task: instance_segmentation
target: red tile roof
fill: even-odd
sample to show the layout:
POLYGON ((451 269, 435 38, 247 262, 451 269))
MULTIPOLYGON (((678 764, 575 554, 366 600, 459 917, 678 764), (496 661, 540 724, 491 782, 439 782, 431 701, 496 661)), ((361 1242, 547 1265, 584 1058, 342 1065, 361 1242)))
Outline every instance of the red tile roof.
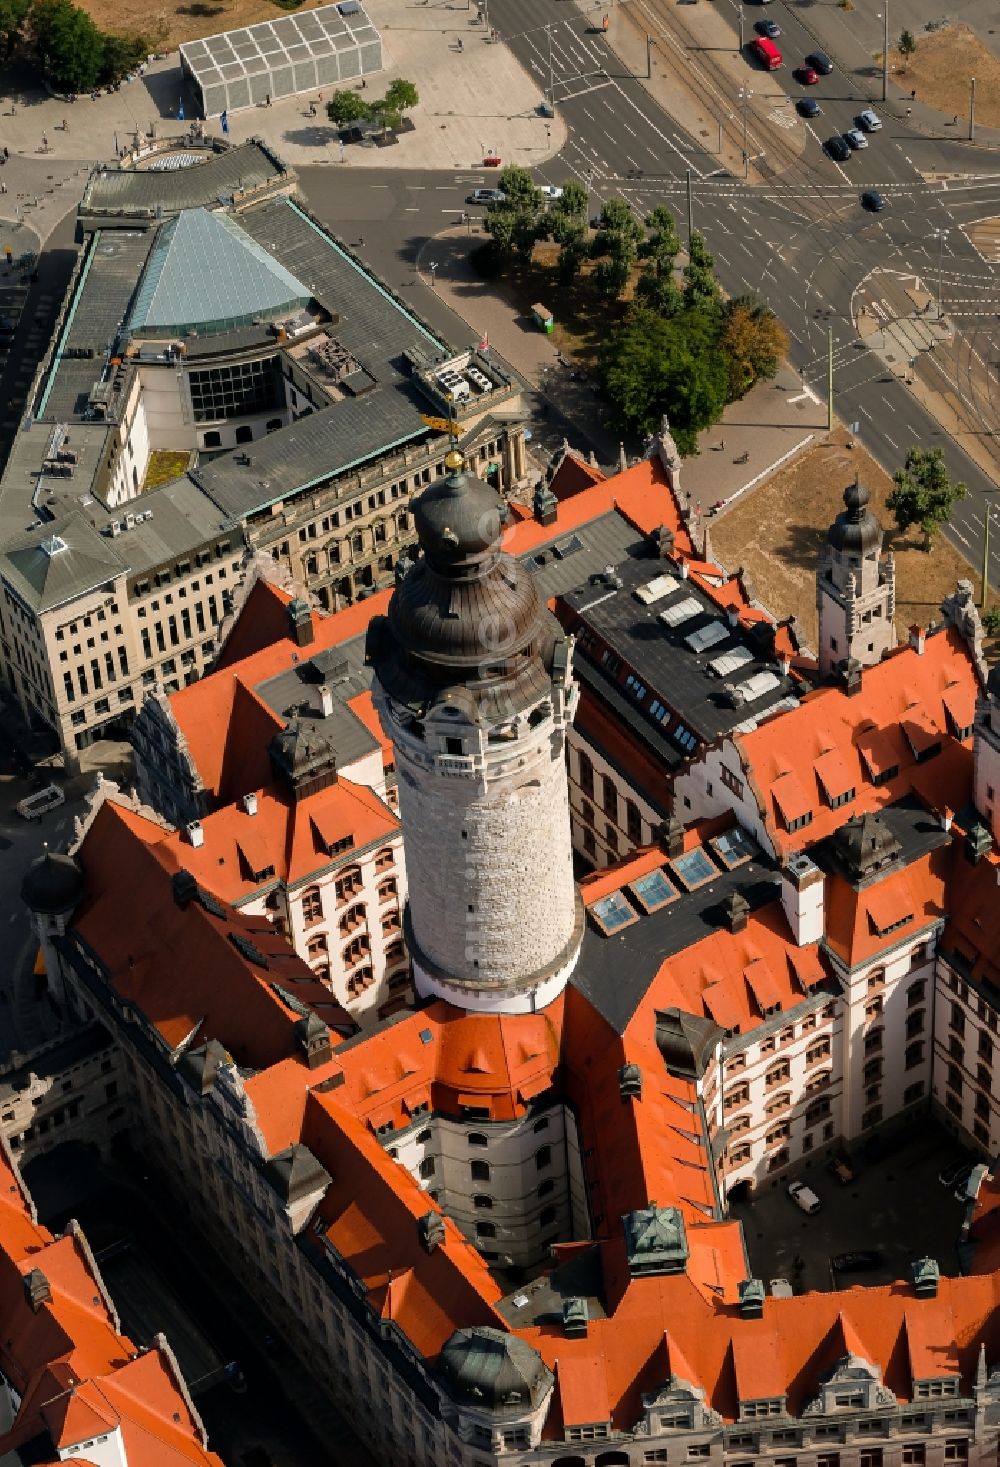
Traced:
MULTIPOLYGON (((975 697, 978 677, 965 640, 950 627, 927 637, 922 656, 910 647, 900 648, 863 673, 861 691, 852 696, 834 685, 815 691, 798 706, 755 730, 735 737, 738 752, 763 812, 766 828, 777 855, 782 859, 833 832, 854 815, 874 811, 923 786, 924 777, 939 787, 939 769, 918 763, 917 756, 935 742, 947 750, 954 742, 944 700, 967 702, 975 697), (871 774, 898 766, 898 773, 874 785, 871 774), (853 797, 834 809, 828 800, 852 791, 853 797), (803 827, 789 832, 787 822, 812 817, 803 827)), ((964 802, 948 798, 953 808, 964 802)))

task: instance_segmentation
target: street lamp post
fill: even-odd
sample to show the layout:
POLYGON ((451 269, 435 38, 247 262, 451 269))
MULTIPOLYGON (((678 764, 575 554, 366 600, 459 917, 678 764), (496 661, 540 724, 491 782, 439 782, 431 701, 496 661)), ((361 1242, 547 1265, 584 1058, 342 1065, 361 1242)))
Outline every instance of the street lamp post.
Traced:
POLYGON ((432 288, 436 289, 436 272, 438 268, 438 263, 433 261, 428 263, 431 276, 432 288))
POLYGON ((742 0, 738 8, 739 30, 739 50, 742 55, 744 47, 744 7, 742 0))
POLYGON ((970 142, 974 142, 975 138, 975 107, 976 85, 976 80, 974 77, 970 79, 970 100, 969 123, 969 138, 970 142))
POLYGON ((933 232, 939 242, 938 264, 937 318, 940 320, 943 316, 943 256, 944 242, 950 231, 946 229, 939 229, 933 232))
POLYGON ((750 100, 754 94, 751 88, 741 87, 738 94, 743 110, 743 153, 744 179, 748 178, 749 161, 748 138, 748 109, 750 100))
POLYGON ((546 34, 548 46, 548 64, 549 76, 548 101, 550 105, 554 105, 554 73, 551 29, 551 25, 546 25, 546 34))

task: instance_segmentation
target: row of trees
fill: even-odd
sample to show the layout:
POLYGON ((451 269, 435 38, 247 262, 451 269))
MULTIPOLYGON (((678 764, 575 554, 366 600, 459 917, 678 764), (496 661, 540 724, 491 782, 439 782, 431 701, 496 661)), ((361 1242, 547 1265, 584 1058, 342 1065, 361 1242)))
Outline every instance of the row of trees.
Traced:
POLYGON ((418 104, 419 96, 413 83, 400 77, 392 82, 383 98, 369 100, 355 90, 338 90, 332 94, 326 105, 327 116, 336 126, 343 127, 362 121, 372 121, 383 130, 398 130, 406 113, 418 104))
POLYGON ((143 35, 116 35, 102 32, 87 13, 69 0, 0 0, 0 54, 7 60, 19 52, 34 53, 50 83, 59 91, 78 93, 117 82, 137 65, 149 51, 152 43, 143 35))
POLYGON ((788 346, 787 334, 772 312, 751 296, 725 301, 714 273, 714 261, 700 234, 692 234, 683 268, 677 266, 682 244, 671 212, 660 205, 641 222, 622 199, 606 201, 597 220, 588 219, 588 192, 574 180, 546 209, 544 197, 524 168, 508 167, 497 180, 505 199, 487 207, 485 225, 491 239, 492 264, 500 268, 510 260, 529 261, 537 241, 547 237, 559 245, 557 276, 563 286, 573 283, 586 260, 596 262, 591 276, 596 293, 610 301, 621 301, 632 286, 632 298, 622 321, 608 333, 599 356, 600 379, 620 429, 639 435, 653 430, 667 411, 678 447, 687 455, 696 451, 698 433, 718 420, 726 404, 742 396, 758 379, 773 376, 788 346))

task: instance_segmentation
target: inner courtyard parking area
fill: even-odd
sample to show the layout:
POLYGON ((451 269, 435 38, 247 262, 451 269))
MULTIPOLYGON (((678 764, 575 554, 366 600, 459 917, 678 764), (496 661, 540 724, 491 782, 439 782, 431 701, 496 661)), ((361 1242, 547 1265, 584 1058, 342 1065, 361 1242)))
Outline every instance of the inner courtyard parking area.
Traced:
POLYGON ((924 1114, 891 1136, 877 1137, 864 1146, 837 1154, 848 1158, 854 1180, 844 1182, 831 1170, 827 1156, 763 1186, 752 1198, 731 1201, 731 1214, 742 1222, 751 1272, 771 1291, 772 1280, 786 1280, 795 1293, 888 1283, 897 1278, 909 1278, 911 1261, 923 1257, 935 1258, 943 1275, 961 1273, 958 1244, 966 1207, 938 1177, 950 1165, 974 1160, 945 1129, 924 1114), (820 1199, 820 1210, 808 1216, 788 1197, 787 1184, 794 1179, 804 1182, 820 1199), (858 1255, 844 1268, 833 1263, 848 1254, 858 1255))

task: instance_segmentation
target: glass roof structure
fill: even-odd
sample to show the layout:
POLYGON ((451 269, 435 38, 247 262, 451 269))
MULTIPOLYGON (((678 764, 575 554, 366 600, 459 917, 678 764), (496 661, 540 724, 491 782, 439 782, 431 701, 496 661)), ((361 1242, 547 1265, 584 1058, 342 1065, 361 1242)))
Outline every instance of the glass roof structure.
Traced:
POLYGON ((333 86, 383 69, 381 36, 358 0, 343 0, 295 15, 289 15, 182 44, 180 48, 182 67, 198 94, 205 118, 322 87, 333 86))
POLYGON ((162 226, 150 252, 129 318, 129 330, 136 335, 208 333, 235 329, 261 319, 273 319, 295 314, 310 301, 311 292, 228 215, 198 208, 183 211, 162 226))

